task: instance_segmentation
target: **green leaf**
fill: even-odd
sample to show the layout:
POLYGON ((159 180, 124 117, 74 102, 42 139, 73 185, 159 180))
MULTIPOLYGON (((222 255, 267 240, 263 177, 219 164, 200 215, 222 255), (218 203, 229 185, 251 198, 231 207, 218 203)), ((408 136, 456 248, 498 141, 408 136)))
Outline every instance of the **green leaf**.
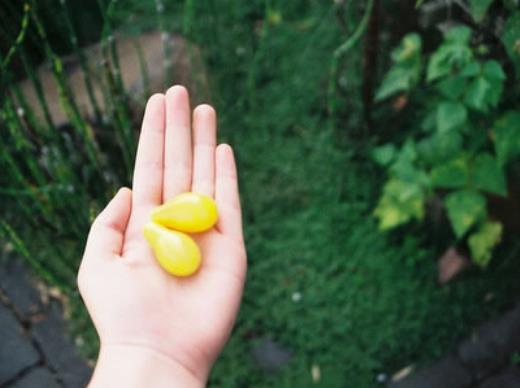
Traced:
POLYGON ((388 143, 375 148, 372 152, 372 157, 379 165, 383 166, 387 166, 394 160, 397 153, 397 149, 394 144, 388 143))
POLYGON ((503 84, 506 76, 502 68, 498 62, 494 60, 488 60, 483 65, 479 75, 477 75, 469 85, 465 93, 465 102, 467 105, 475 110, 482 112, 487 112, 490 107, 495 107, 500 100, 503 88, 503 84))
POLYGON ((435 130, 436 128, 436 110, 431 108, 427 107, 425 113, 424 111, 424 116, 421 122, 420 127, 423 131, 427 132, 431 132, 435 130))
POLYGON ((390 168, 391 175, 394 177, 406 182, 414 183, 423 187, 429 187, 430 183, 429 177, 424 171, 417 168, 408 160, 400 160, 398 159, 390 168))
POLYGON ((462 145, 462 136, 456 131, 449 131, 451 132, 435 133, 429 137, 422 139, 417 145, 417 152, 426 163, 431 166, 435 166, 443 163, 448 160, 450 160, 461 151, 462 145))
POLYGON ((491 79, 504 80, 506 79, 506 75, 503 70, 500 64, 495 60, 489 60, 484 63, 483 68, 483 73, 486 78, 491 79))
POLYGON ((500 222, 488 221, 481 225, 479 229, 469 237, 468 242, 472 255, 473 261, 479 265, 485 267, 491 259, 492 249, 500 242, 502 234, 503 228, 502 224, 500 222))
POLYGON ((398 206, 385 199, 380 201, 377 207, 374 211, 374 215, 379 219, 379 224, 378 226, 381 231, 389 230, 394 228, 409 221, 409 217, 407 213, 401 210, 398 206))
POLYGON ((420 220, 424 217, 424 195, 420 186, 413 183, 402 181, 398 179, 391 179, 384 185, 383 194, 373 214, 379 219, 379 226, 380 230, 387 230, 410 221, 414 218, 420 220))
POLYGON ((415 33, 408 33, 402 40, 400 46, 393 50, 391 54, 392 60, 396 63, 415 61, 420 55, 422 44, 421 38, 419 34, 415 33))
POLYGON ((432 54, 428 63, 427 72, 427 81, 431 82, 450 74, 452 70, 452 66, 449 60, 451 52, 450 47, 442 46, 432 54))
POLYGON ((414 162, 417 158, 417 153, 415 141, 408 139, 401 148, 398 153, 396 160, 391 166, 389 170, 393 178, 421 187, 426 187, 430 186, 429 177, 424 170, 416 168, 414 162))
POLYGON ((507 163, 520 155, 520 111, 511 111, 506 113, 494 123, 493 139, 498 162, 501 166, 505 166, 507 163))
POLYGON ((482 73, 488 82, 490 86, 488 93, 487 102, 488 106, 492 107, 496 107, 500 100, 502 94, 504 82, 506 78, 506 76, 502 68, 499 63, 493 60, 489 60, 484 64, 482 73))
POLYGON ((473 77, 479 74, 481 70, 481 65, 476 61, 471 61, 461 70, 460 75, 464 77, 473 77))
POLYGON ((448 30, 445 34, 445 41, 457 43, 463 45, 468 45, 470 40, 472 31, 469 27, 465 26, 457 26, 448 30))
POLYGON ((500 101, 503 89, 503 81, 494 79, 488 79, 491 85, 491 90, 490 88, 488 100, 491 107, 496 107, 500 101))
POLYGON ((508 18, 504 26, 502 37, 502 41, 511 60, 515 67, 516 72, 518 77, 520 77, 520 11, 516 11, 508 18))
POLYGON ((470 0, 469 4, 470 6, 470 11, 473 18, 476 22, 478 22, 482 21, 486 14, 490 6, 493 2, 493 0, 470 0))
POLYGON ((465 96, 465 101, 468 106, 478 111, 485 112, 488 110, 488 106, 492 101, 489 100, 491 89, 491 85, 484 77, 480 76, 473 80, 469 85, 466 91, 465 96))
POLYGON ((445 188, 460 189, 467 186, 469 179, 469 169, 467 159, 466 157, 459 157, 434 168, 430 173, 431 180, 433 187, 440 188, 445 188))
POLYGON ((446 97, 450 99, 455 100, 461 96, 465 89, 467 80, 461 76, 451 76, 453 77, 448 77, 440 82, 437 86, 440 92, 446 97))
POLYGON ((410 90, 419 80, 421 72, 421 40, 419 34, 413 33, 405 36, 402 41, 399 47, 392 51, 392 59, 394 63, 390 71, 388 72, 376 94, 376 100, 380 101, 396 93, 410 90))
POLYGON ((440 104, 437 109, 437 130, 440 132, 445 132, 461 126, 466 122, 467 116, 467 111, 464 105, 460 103, 456 102, 444 102, 440 104))
POLYGON ((471 30, 465 26, 451 28, 445 35, 445 42, 432 54, 428 63, 427 74, 427 81, 431 82, 438 79, 465 68, 470 63, 473 61, 473 52, 469 46, 469 42, 471 35, 471 30))
POLYGON ((376 94, 375 99, 376 101, 380 101, 398 92, 407 91, 411 88, 412 84, 411 79, 412 81, 413 76, 408 69, 398 67, 396 68, 392 68, 386 76, 376 94))
POLYGON ((401 148, 399 152, 398 159, 400 161, 409 161, 411 162, 416 160, 417 156, 416 146, 414 141, 411 139, 407 139, 403 146, 401 148))
POLYGON ((462 237, 473 225, 486 216, 486 201, 483 195, 476 191, 462 190, 451 193, 444 200, 446 206, 449 218, 457 238, 462 237))
POLYGON ((477 156, 473 163, 471 171, 471 182, 475 188, 495 194, 505 196, 507 195, 507 187, 505 174, 503 169, 494 157, 487 153, 482 153, 477 156))
POLYGON ((402 180, 396 179, 392 179, 387 182, 384 189, 384 193, 395 199, 400 203, 406 204, 409 201, 418 196, 422 196, 422 190, 420 186, 413 182, 407 182, 402 180))

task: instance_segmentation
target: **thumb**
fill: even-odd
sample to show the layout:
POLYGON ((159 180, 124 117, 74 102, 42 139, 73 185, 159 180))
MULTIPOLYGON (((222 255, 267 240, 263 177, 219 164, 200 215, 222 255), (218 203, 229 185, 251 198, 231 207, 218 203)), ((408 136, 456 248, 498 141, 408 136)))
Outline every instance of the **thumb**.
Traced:
POLYGON ((101 213, 95 219, 91 227, 87 241, 83 260, 99 260, 108 255, 117 255, 121 254, 126 229, 131 211, 132 195, 132 191, 127 188, 121 188, 101 213))

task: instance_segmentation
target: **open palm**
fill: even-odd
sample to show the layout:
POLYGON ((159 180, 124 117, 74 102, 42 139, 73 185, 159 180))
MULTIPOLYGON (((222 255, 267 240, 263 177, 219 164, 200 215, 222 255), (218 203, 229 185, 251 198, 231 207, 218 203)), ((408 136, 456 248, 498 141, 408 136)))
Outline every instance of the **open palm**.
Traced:
POLYGON ((121 189, 92 225, 78 277, 80 291, 100 337, 101 347, 145 348, 169 358, 202 380, 206 378, 210 368, 229 335, 237 313, 246 273, 246 256, 243 240, 236 168, 232 150, 227 144, 216 145, 216 114, 209 105, 198 106, 191 115, 188 93, 183 87, 174 86, 164 95, 158 93, 149 99, 144 116, 134 171, 133 190, 121 189), (215 228, 205 233, 192 235, 201 249, 202 266, 196 274, 187 278, 172 277, 158 265, 150 248, 142 235, 142 230, 152 209, 178 194, 189 191, 203 193, 214 197, 219 211, 219 221, 215 228))

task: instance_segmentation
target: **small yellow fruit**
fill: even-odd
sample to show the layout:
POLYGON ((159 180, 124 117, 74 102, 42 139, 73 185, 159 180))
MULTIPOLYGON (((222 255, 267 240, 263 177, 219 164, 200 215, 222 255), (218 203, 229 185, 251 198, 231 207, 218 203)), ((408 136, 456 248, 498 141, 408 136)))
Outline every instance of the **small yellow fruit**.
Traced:
POLYGON ((153 210, 151 214, 152 221, 169 228, 184 232, 193 233, 202 232, 207 230, 214 226, 218 218, 217 206, 212 198, 206 195, 188 192, 179 195, 153 210))
POLYGON ((183 233, 168 229, 154 222, 148 222, 144 227, 144 236, 152 248, 156 258, 161 267, 171 274, 180 277, 189 276, 196 272, 201 263, 201 256, 199 248, 191 237, 183 233))

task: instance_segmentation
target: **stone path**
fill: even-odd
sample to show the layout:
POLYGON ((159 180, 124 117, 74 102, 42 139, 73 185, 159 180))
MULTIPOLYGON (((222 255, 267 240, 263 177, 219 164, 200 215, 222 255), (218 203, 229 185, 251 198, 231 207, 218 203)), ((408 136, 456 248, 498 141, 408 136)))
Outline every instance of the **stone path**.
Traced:
POLYGON ((412 373, 405 377, 389 384, 389 388, 520 388, 520 302, 516 307, 501 317, 488 322, 479 327, 470 337, 464 341, 452 352, 436 363, 412 373))
POLYGON ((72 388, 85 387, 92 372, 85 361, 78 356, 74 344, 68 335, 61 304, 56 299, 44 304, 35 285, 35 281, 20 261, 13 258, 0 260, 0 388, 23 388, 44 387, 49 388, 68 387, 72 388))
MULTIPOLYGON (((85 387, 93 370, 78 356, 74 345, 68 334, 61 303, 53 299, 44 304, 34 280, 21 262, 13 258, 0 261, 0 388, 28 388, 39 387, 54 388, 63 387, 68 388, 85 387)), ((486 323, 476 330, 452 352, 430 366, 411 373, 406 376, 388 384, 388 388, 520 388, 520 302, 516 307, 501 317, 486 323)))

